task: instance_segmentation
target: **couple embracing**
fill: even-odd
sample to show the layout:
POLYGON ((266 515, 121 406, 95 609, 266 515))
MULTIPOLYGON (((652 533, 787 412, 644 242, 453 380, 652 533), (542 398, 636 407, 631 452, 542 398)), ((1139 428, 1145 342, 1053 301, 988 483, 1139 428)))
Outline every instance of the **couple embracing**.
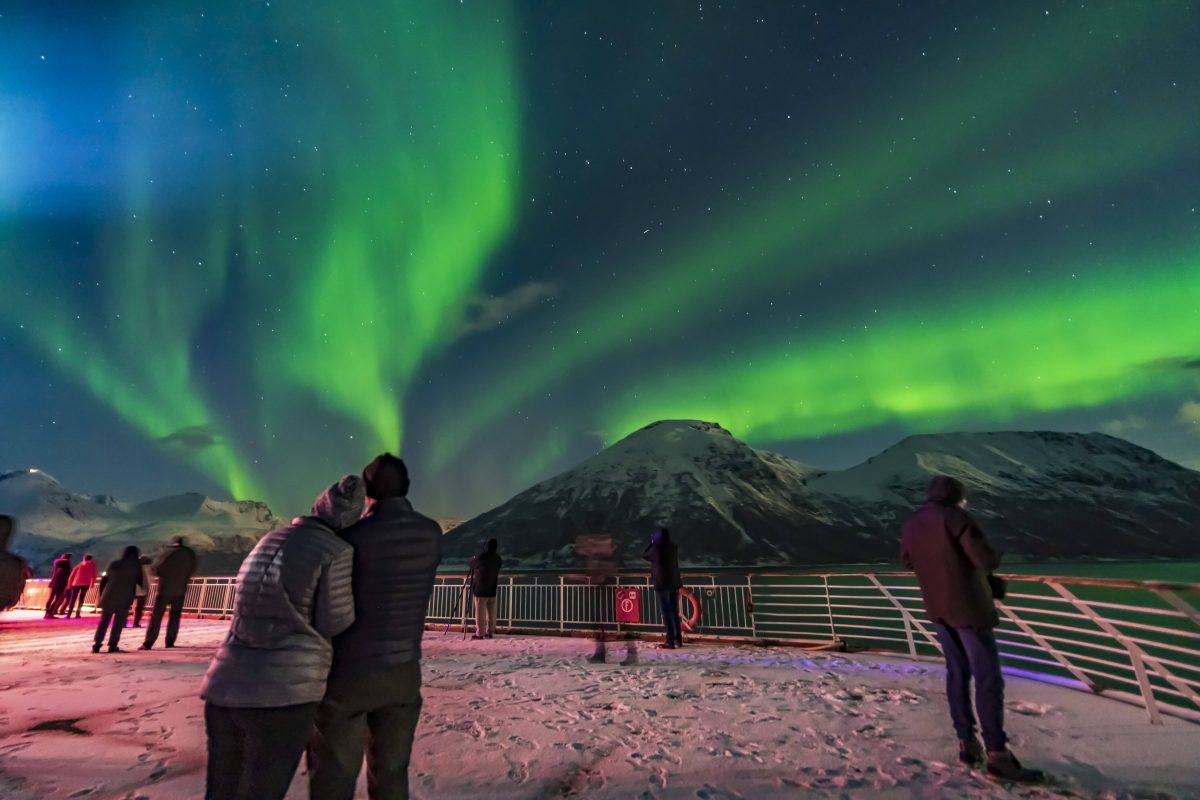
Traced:
POLYGON ((407 498, 409 479, 403 460, 383 453, 358 476, 347 475, 319 496, 310 514, 265 535, 244 561, 238 575, 235 611, 228 636, 212 661, 202 687, 208 743, 207 800, 270 800, 285 797, 301 757, 307 750, 311 798, 318 800, 351 800, 366 748, 368 781, 371 798, 408 798, 408 763, 422 702, 420 660, 426 610, 441 552, 441 529, 436 522, 414 511, 407 498))

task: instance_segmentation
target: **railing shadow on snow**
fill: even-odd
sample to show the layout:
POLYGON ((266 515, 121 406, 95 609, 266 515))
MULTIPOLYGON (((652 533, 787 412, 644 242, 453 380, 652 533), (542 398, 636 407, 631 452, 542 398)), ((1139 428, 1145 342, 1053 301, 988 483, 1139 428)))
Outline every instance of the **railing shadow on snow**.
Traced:
MULTIPOLYGON (((1200 584, 1006 574, 1010 591, 998 606, 1002 622, 996 634, 1006 673, 1096 693, 1143 707, 1154 724, 1166 713, 1200 723, 1200 584)), ((913 658, 936 658, 941 652, 931 624, 925 620, 919 590, 911 573, 868 572, 858 573, 746 572, 686 572, 681 617, 692 622, 692 638, 748 643, 899 652, 913 658)), ((607 584, 594 586, 584 574, 542 573, 504 575, 497 596, 498 629, 513 633, 583 635, 602 626, 617 636, 654 636, 663 630, 658 601, 645 573, 623 573, 607 584), (618 622, 617 600, 640 607, 640 622, 618 622)), ((435 582, 426 620, 429 627, 465 630, 473 612, 464 575, 440 574, 435 582)), ((191 580, 185 598, 185 612, 203 617, 227 618, 234 609, 235 577, 204 577, 191 580)), ((20 607, 43 608, 47 592, 46 581, 29 581, 20 607)), ((92 587, 84 603, 91 608, 98 598, 98 587, 92 587)), ((157 585, 152 586, 147 605, 153 604, 157 585)))

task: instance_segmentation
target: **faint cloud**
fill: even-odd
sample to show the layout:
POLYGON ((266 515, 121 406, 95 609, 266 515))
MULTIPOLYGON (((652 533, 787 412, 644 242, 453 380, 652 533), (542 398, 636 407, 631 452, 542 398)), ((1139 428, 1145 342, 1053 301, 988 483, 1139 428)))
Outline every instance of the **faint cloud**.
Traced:
POLYGON ((211 447, 222 444, 224 440, 223 436, 213 427, 208 425, 198 425, 182 428, 156 440, 160 444, 170 450, 186 455, 193 455, 211 447))
POLYGON ((1190 356, 1185 357, 1158 359, 1149 363, 1149 366, 1156 369, 1162 369, 1174 371, 1178 370, 1196 372, 1200 372, 1200 356, 1190 356))
POLYGON ((1122 436, 1134 432, 1143 430, 1149 427, 1150 422, 1143 417, 1136 415, 1131 415, 1126 417, 1110 420, 1101 425, 1101 430, 1105 433, 1114 436, 1122 436))
POLYGON ((1190 427, 1192 433, 1200 435, 1200 401, 1187 401, 1182 404, 1178 412, 1178 418, 1181 423, 1190 427))
POLYGON ((558 290, 557 284, 552 282, 532 281, 501 295, 481 294, 472 299, 467 306, 460 330, 461 335, 490 330, 531 308, 540 302, 556 295, 558 290))

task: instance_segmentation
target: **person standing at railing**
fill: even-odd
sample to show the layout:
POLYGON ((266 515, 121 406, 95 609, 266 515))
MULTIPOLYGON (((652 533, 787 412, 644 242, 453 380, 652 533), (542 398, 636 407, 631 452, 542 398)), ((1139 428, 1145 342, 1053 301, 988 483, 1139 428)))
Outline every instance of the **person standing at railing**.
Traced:
POLYGON ((666 632, 665 649, 675 649, 682 646, 681 626, 679 612, 679 590, 683 587, 678 560, 678 548, 671 540, 667 527, 658 527, 652 532, 650 542, 643 554, 644 559, 650 562, 652 583, 658 598, 666 632))
POLYGON ((267 532, 241 564, 237 581, 235 607, 229 634, 211 662, 202 685, 208 753, 206 800, 280 800, 286 795, 306 745, 319 702, 324 695, 333 657, 332 638, 350 626, 355 618, 352 587, 353 550, 336 534, 359 519, 364 505, 364 486, 358 475, 347 475, 317 498, 310 516, 294 519, 290 525, 267 532))
POLYGON ((52 572, 49 582, 49 594, 45 611, 45 619, 54 619, 66 604, 69 585, 69 580, 72 570, 71 553, 64 553, 53 562, 52 572))
POLYGON ((475 605, 476 633, 472 636, 472 640, 490 639, 494 637, 496 628, 496 600, 498 589, 498 582, 502 561, 497 551, 498 547, 498 540, 493 538, 488 541, 484 551, 471 558, 469 564, 471 571, 471 588, 475 605))
POLYGON ((132 627, 138 628, 142 627, 141 623, 144 613, 151 585, 152 576, 150 569, 151 559, 147 556, 143 555, 140 559, 143 576, 143 583, 139 585, 135 599, 135 606, 132 627))
POLYGON ((108 653, 124 652, 119 649, 119 641, 133 603, 137 586, 143 581, 138 547, 130 545, 126 547, 122 557, 111 563, 101 579, 99 604, 102 614, 96 630, 92 650, 93 654, 99 652, 111 621, 111 632, 109 636, 108 653))
POLYGON ((427 610, 442 552, 442 532, 439 523, 415 511, 407 498, 410 482, 406 464, 399 458, 385 452, 362 471, 370 508, 360 521, 343 532, 342 537, 354 547, 354 576, 355 624, 334 640, 334 660, 327 691, 318 713, 308 752, 311 798, 322 800, 351 800, 366 751, 367 779, 370 798, 407 798, 410 756, 421 709, 421 647, 427 610))
POLYGON ((96 563, 91 554, 85 554, 82 561, 73 569, 70 575, 66 617, 70 618, 73 613, 76 619, 80 618, 83 602, 88 591, 97 579, 97 570, 96 563))
POLYGON ((195 551, 185 545, 184 536, 174 536, 169 545, 155 559, 151 567, 158 580, 157 593, 145 639, 140 649, 149 651, 156 642, 164 613, 170 606, 169 619, 164 645, 170 649, 175 646, 180 626, 184 599, 188 584, 198 565, 195 551))
MULTIPOLYGON (((612 535, 605 534, 579 534, 576 539, 576 554, 582 558, 589 582, 589 591, 592 596, 592 610, 595 614, 593 639, 595 652, 587 659, 589 663, 605 663, 607 658, 607 645, 608 631, 615 627, 615 589, 622 560, 619 546, 612 535)), ((622 666, 633 666, 638 660, 636 641, 631 638, 625 640, 626 654, 624 659, 620 662, 622 666)))
POLYGON ((984 759, 975 735, 976 721, 970 705, 970 681, 975 680, 975 708, 987 751, 986 771, 1005 780, 1039 781, 1044 773, 1023 767, 1006 745, 1008 741, 1003 725, 1004 689, 999 653, 994 633, 999 620, 988 576, 999 566, 1000 558, 967 510, 963 484, 952 477, 939 475, 930 480, 925 504, 903 524, 900 558, 908 569, 915 571, 929 620, 934 623, 947 667, 947 695, 952 719, 959 741, 959 761, 975 767, 984 759))

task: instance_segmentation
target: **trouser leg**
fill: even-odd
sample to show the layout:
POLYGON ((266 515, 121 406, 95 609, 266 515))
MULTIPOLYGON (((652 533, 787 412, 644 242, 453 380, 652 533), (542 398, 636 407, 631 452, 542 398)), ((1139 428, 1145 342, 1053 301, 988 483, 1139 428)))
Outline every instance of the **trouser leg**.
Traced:
POLYGON ((144 644, 147 648, 151 647, 156 643, 166 605, 166 598, 159 594, 155 599, 152 609, 149 625, 147 629, 144 644))
POLYGON ((183 596, 177 596, 169 599, 168 602, 170 607, 168 624, 165 643, 167 647, 171 647, 175 645, 180 627, 181 619, 183 608, 183 596))
POLYGON ((135 602, 134 625, 136 627, 141 627, 143 617, 147 601, 147 596, 143 594, 136 597, 135 602))
POLYGON ((70 589, 70 593, 67 604, 67 616, 78 615, 82 608, 83 598, 87 588, 82 586, 75 586, 70 589))
POLYGON ((110 634, 108 644, 109 648, 117 648, 124 628, 128 619, 130 609, 129 605, 117 610, 114 615, 114 620, 110 634))
POLYGON ((962 741, 972 740, 975 732, 975 721, 970 702, 970 685, 971 669, 967 654, 959 635, 960 631, 940 623, 935 623, 937 637, 942 647, 946 665, 946 690, 951 718, 958 738, 962 741))
POLYGON ((235 711, 244 735, 244 756, 237 800, 282 800, 288 792, 311 732, 317 706, 316 702, 277 708, 241 709, 235 711))
POLYGON ((678 590, 672 590, 669 594, 668 602, 669 606, 669 616, 671 623, 669 629, 673 634, 674 643, 677 645, 682 643, 680 612, 680 598, 678 590))
POLYGON ((309 771, 310 797, 314 800, 352 800, 358 776, 363 760, 367 722, 366 711, 353 704, 348 688, 331 687, 324 700, 319 706, 307 749, 307 760, 309 771))
POLYGON ((475 623, 475 635, 482 636, 487 633, 486 622, 486 598, 478 597, 474 597, 475 623))
POLYGON ((114 615, 114 611, 107 609, 103 609, 94 637, 94 644, 98 647, 103 643, 107 629, 114 615))
POLYGON ((419 662, 413 662, 391 671, 396 695, 388 705, 367 713, 368 736, 367 769, 369 795, 374 800, 409 800, 408 774, 412 747, 423 701, 420 693, 421 675, 419 662))
POLYGON ((487 631, 488 635, 494 636, 496 631, 496 619, 497 597, 486 598, 486 605, 487 631))
POLYGON ((975 682, 975 706, 985 747, 990 751, 1001 751, 1007 748, 1007 737, 1004 730, 1004 687, 999 654, 993 631, 989 629, 978 630, 964 629, 959 632, 970 666, 970 670, 975 682))
POLYGON ((204 713, 207 745, 206 800, 232 800, 237 797, 244 761, 244 735, 236 723, 233 709, 206 703, 204 713))

